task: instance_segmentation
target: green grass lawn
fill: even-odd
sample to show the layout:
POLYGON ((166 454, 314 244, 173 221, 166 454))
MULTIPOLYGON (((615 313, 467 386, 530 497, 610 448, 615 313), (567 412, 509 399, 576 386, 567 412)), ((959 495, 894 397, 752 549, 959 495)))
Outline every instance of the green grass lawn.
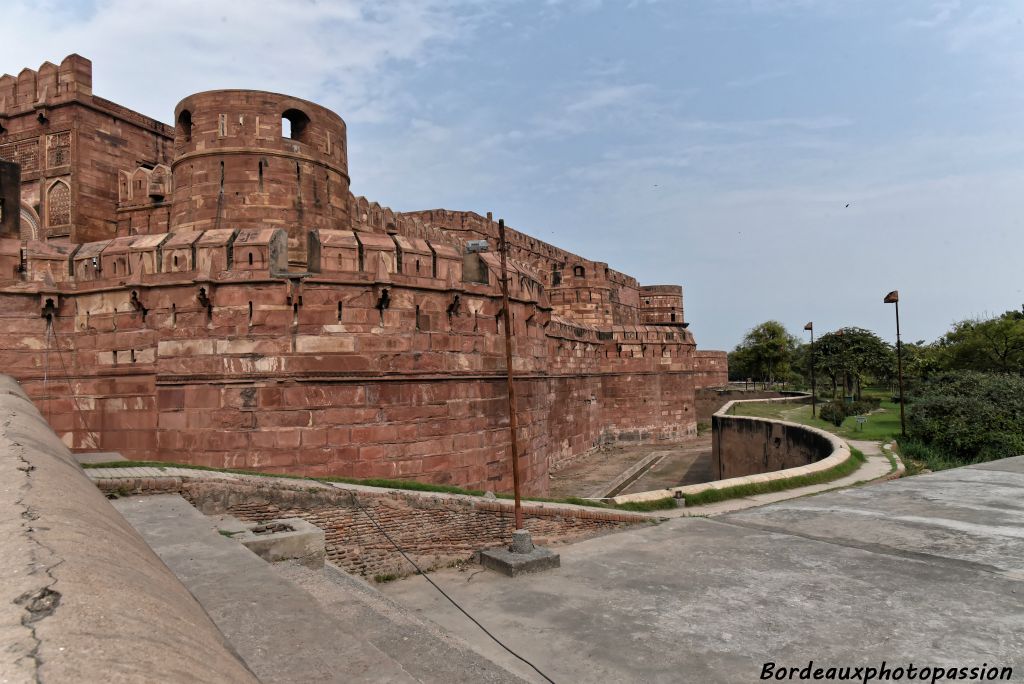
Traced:
POLYGON ((870 441, 884 441, 900 433, 899 405, 888 401, 882 401, 879 412, 872 413, 867 416, 867 421, 859 430, 855 416, 848 417, 839 428, 829 422, 816 418, 811 418, 811 404, 798 404, 777 402, 771 403, 742 403, 734 406, 734 415, 740 415, 780 419, 812 426, 835 434, 843 438, 870 441))

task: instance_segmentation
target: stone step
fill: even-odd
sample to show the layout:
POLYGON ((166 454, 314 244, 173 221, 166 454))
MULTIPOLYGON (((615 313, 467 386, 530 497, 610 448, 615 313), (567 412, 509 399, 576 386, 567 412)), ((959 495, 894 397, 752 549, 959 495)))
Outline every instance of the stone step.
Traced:
POLYGON ((197 599, 251 670, 264 682, 442 682, 459 681, 518 683, 524 681, 380 594, 375 588, 329 564, 314 569, 294 563, 267 563, 226 534, 244 528, 244 524, 230 516, 205 516, 177 494, 167 494, 119 499, 112 502, 197 599))
POLYGON ((196 598, 246 664, 262 682, 423 682, 405 670, 402 665, 363 636, 361 626, 328 613, 308 592, 284 578, 269 565, 238 542, 218 533, 216 521, 203 515, 177 494, 125 498, 112 502, 196 598))

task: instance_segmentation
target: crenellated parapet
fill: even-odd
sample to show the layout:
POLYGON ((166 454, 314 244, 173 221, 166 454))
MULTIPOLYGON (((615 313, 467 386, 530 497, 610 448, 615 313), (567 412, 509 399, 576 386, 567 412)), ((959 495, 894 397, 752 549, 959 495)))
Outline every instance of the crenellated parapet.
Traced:
POLYGON ((46 61, 36 70, 28 68, 22 69, 16 77, 9 74, 0 75, 0 134, 5 120, 19 114, 32 112, 41 118, 47 118, 48 108, 82 97, 92 97, 92 74, 91 61, 74 53, 62 60, 59 66, 46 61))

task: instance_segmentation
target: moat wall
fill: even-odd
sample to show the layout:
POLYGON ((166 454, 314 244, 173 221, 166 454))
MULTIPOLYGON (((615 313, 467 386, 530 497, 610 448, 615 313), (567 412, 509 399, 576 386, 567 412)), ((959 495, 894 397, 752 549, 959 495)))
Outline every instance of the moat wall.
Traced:
POLYGON ((829 457, 836 451, 838 441, 818 430, 797 424, 752 417, 728 415, 726 407, 712 416, 712 470, 719 480, 782 470, 807 465, 829 457))

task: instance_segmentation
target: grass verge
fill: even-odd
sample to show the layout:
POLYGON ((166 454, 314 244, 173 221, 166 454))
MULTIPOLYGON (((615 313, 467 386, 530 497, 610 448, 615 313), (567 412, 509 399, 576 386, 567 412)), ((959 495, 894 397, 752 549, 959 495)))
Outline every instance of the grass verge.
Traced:
POLYGON ((925 470, 937 471, 969 465, 982 462, 981 459, 966 461, 952 457, 941 450, 910 438, 901 438, 897 444, 901 456, 904 462, 908 475, 918 474, 925 470))
POLYGON ((710 489, 697 494, 685 495, 686 507, 709 504, 729 499, 782 491, 807 486, 827 483, 851 474, 857 470, 867 459, 859 449, 851 448, 851 456, 841 463, 821 472, 766 482, 734 486, 723 489, 710 489))
POLYGON ((821 429, 847 439, 871 441, 884 441, 900 434, 899 405, 889 401, 882 401, 880 411, 869 414, 866 423, 858 427, 855 415, 845 419, 841 426, 837 427, 832 423, 811 416, 811 404, 773 402, 762 402, 741 403, 734 406, 733 415, 781 419, 821 429))
MULTIPOLYGON (((82 464, 83 468, 89 469, 104 468, 182 468, 194 470, 297 480, 308 480, 404 490, 467 495, 472 496, 482 496, 485 492, 481 490, 464 489, 456 486, 427 483, 411 480, 396 480, 375 478, 369 479, 360 479, 329 476, 310 476, 282 473, 269 473, 240 469, 216 468, 198 465, 153 461, 127 461, 118 461, 82 464)), ((632 511, 645 511, 664 510, 675 506, 675 502, 671 497, 643 503, 612 504, 575 497, 569 497, 562 499, 535 497, 523 497, 524 501, 567 504, 596 508, 632 511)), ((514 495, 500 492, 497 497, 503 499, 512 499, 514 495)))

